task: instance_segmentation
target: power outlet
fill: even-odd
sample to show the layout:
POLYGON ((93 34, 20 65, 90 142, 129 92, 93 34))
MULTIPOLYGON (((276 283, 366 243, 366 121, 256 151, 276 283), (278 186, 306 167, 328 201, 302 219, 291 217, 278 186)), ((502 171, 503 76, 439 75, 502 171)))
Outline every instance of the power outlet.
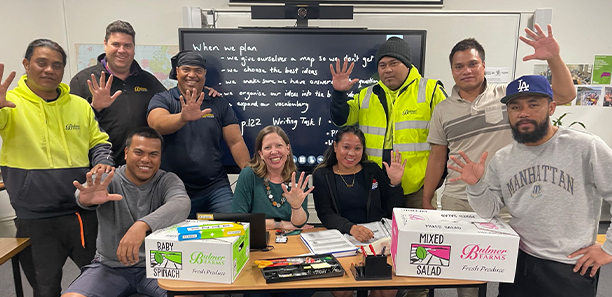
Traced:
POLYGON ((214 28, 216 27, 216 23, 214 11, 210 10, 211 11, 203 11, 203 19, 205 22, 205 24, 204 25, 209 28, 214 28))

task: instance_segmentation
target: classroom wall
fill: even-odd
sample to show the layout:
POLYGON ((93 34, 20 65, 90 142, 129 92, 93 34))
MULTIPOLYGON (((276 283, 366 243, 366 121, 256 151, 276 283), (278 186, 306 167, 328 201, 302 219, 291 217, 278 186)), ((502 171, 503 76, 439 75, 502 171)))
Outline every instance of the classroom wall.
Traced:
MULTIPOLYGON (((178 27, 182 26, 182 6, 198 6, 204 9, 215 9, 220 12, 220 23, 223 23, 223 13, 229 11, 248 11, 249 7, 242 5, 229 5, 227 0, 192 1, 140 0, 127 1, 109 0, 104 7, 98 6, 100 2, 71 0, 24 0, 19 2, 2 0, 0 14, 4 27, 12 30, 0 30, 0 37, 3 45, 0 49, 0 59, 8 69, 23 73, 21 62, 28 42, 35 38, 43 37, 52 39, 64 46, 70 59, 63 82, 68 82, 76 72, 75 43, 102 43, 105 26, 113 20, 120 19, 130 21, 137 31, 136 42, 140 44, 178 44, 178 27)), ((521 27, 528 25, 534 10, 538 8, 553 8, 553 20, 555 36, 561 44, 563 57, 567 63, 592 63, 594 54, 612 54, 612 43, 603 36, 608 28, 606 21, 612 8, 612 0, 582 0, 577 8, 577 1, 531 0, 501 1, 475 0, 445 0, 443 8, 407 8, 399 7, 383 8, 368 6, 356 7, 355 13, 393 12, 418 13, 425 12, 454 15, 462 13, 521 13, 521 27)), ((612 137, 606 130, 607 113, 579 107, 561 107, 558 113, 571 112, 566 121, 580 120, 586 124, 589 131, 602 137, 608 144, 612 144, 612 137)), ((429 39, 426 57, 427 77, 442 79, 447 87, 454 85, 448 68, 434 66, 446 61, 450 48, 435 48, 430 44, 437 44, 437 40, 429 39)), ((523 63, 520 59, 531 52, 529 47, 519 43, 517 54, 516 75, 533 73, 533 62, 523 63)), ((465 19, 465 26, 474 28, 474 36, 487 30, 487 19, 469 14, 465 19)), ((356 21, 347 20, 337 21, 311 21, 311 25, 318 26, 339 27, 350 26, 355 27, 364 26, 361 17, 356 21)), ((495 57, 494 44, 486 44, 488 67, 512 67, 495 61, 506 57, 495 57)), ((261 26, 292 26, 294 21, 256 21, 261 26)), ((445 44, 451 44, 467 36, 441 36, 449 40, 445 44)), ((437 25, 428 24, 430 31, 448 26, 442 21, 437 25)), ((422 25, 409 23, 404 28, 411 29, 423 29, 422 25)), ((233 27, 248 25, 237 23, 233 27)))
MULTIPOLYGON (((229 5, 227 0, 196 1, 192 0, 134 0, 130 1, 108 0, 104 2, 85 0, 28 0, 16 1, 0 0, 0 18, 2 22, 0 54, 0 62, 5 63, 7 71, 16 70, 20 76, 23 72, 21 63, 27 44, 35 38, 49 38, 58 42, 66 49, 69 56, 69 62, 63 81, 67 83, 76 72, 75 43, 103 43, 105 25, 117 19, 129 21, 137 31, 136 44, 178 45, 178 27, 182 26, 182 6, 198 6, 204 9, 217 9, 222 19, 225 12, 248 11, 249 7, 242 5, 229 5)), ((526 0, 504 1, 476 0, 444 0, 444 8, 417 8, 361 6, 354 9, 361 16, 353 21, 311 21, 312 26, 343 27, 363 27, 368 18, 363 18, 362 14, 378 12, 428 13, 441 14, 439 24, 428 24, 428 29, 419 24, 406 23, 405 29, 445 30, 444 14, 451 16, 466 13, 465 26, 474 28, 474 35, 488 30, 487 21, 474 13, 488 13, 519 14, 521 28, 527 26, 536 8, 553 8, 554 33, 562 48, 562 56, 567 63, 592 63, 594 54, 612 54, 612 42, 607 37, 610 27, 607 21, 612 10, 612 0, 585 0, 580 2, 565 0, 526 0)), ((569 111, 566 121, 580 120, 586 124, 587 130, 603 138, 608 144, 612 146, 612 135, 606 128, 612 124, 611 109, 576 107, 559 107, 555 116, 569 111)), ((438 42, 429 38, 426 56, 427 77, 441 79, 448 88, 453 85, 449 69, 439 65, 447 59, 450 48, 435 48, 429 45, 438 42)), ((534 62, 522 62, 520 58, 532 52, 529 47, 519 42, 517 52, 516 75, 532 74, 534 62)), ((491 49, 487 53, 488 67, 510 67, 513 65, 494 65, 496 60, 502 61, 491 49)), ((259 26, 292 26, 294 21, 258 21, 259 26)), ((467 36, 443 36, 436 36, 451 44, 467 36)), ((604 207, 604 218, 609 218, 608 207, 604 207)), ((237 27, 251 24, 235 23, 227 25, 237 27)), ((485 49, 495 48, 494 44, 486 44, 485 49)), ((0 193, 0 199, 6 199, 6 193, 0 193)), ((509 38, 505 35, 499 38, 509 38)))

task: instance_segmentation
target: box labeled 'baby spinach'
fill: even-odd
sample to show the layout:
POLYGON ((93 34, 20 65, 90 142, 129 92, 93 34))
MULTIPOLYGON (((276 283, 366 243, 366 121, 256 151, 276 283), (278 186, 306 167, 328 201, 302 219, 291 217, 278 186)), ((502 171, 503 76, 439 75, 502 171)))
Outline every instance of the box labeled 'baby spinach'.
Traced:
MULTIPOLYGON (((249 237, 250 233, 249 223, 242 223, 245 233, 239 236, 179 241, 178 227, 191 226, 201 224, 201 221, 193 220, 188 220, 170 227, 158 230, 146 237, 145 242, 147 257, 147 265, 146 270, 148 278, 173 279, 232 284, 249 260, 249 237)), ((206 223, 224 223, 211 221, 206 223)))

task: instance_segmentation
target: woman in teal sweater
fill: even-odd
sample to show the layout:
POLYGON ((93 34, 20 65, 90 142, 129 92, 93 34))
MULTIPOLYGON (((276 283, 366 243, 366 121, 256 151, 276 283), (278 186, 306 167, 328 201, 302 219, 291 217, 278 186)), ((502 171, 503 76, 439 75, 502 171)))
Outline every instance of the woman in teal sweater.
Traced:
POLYGON ((232 205, 232 212, 239 213, 266 213, 266 229, 279 229, 290 230, 303 227, 308 219, 307 202, 306 196, 312 191, 314 187, 306 189, 309 178, 302 172, 297 180, 296 168, 288 138, 284 131, 278 126, 267 126, 261 130, 256 139, 254 156, 245 168, 240 173, 234 193, 232 205))

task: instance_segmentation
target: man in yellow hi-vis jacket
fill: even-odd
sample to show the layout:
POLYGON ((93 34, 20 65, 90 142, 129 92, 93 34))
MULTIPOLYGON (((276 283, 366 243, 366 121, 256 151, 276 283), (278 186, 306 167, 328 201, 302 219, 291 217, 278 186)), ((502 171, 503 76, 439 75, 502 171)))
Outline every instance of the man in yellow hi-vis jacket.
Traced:
MULTIPOLYGON (((46 39, 36 39, 28 45, 23 62, 25 73, 11 91, 7 89, 16 75, 13 71, 0 86, 0 136, 3 140, 0 164, 6 188, 17 217, 15 223, 17 230, 16 237, 30 237, 30 246, 20 254, 19 261, 36 297, 55 297, 60 295, 63 266, 69 256, 80 267, 89 264, 94 257, 96 249, 97 219, 95 211, 81 210, 75 201, 73 180, 82 180, 92 165, 94 171, 109 172, 114 164, 111 154, 111 144, 106 133, 101 131, 90 104, 79 96, 71 95, 69 86, 61 82, 67 58, 64 50, 56 42, 46 39)), ((4 65, 0 63, 0 82, 4 71, 4 65)))
MULTIPOLYGON (((333 80, 333 89, 331 107, 331 117, 336 126, 359 125, 366 137, 366 152, 370 159, 382 167, 383 161, 389 163, 392 150, 399 151, 403 160, 407 160, 401 184, 405 197, 405 207, 422 208, 422 190, 430 149, 427 139, 429 121, 436 105, 447 97, 440 81, 421 77, 420 73, 412 64, 409 45, 402 39, 391 36, 378 50, 375 57, 380 78, 378 83, 362 90, 350 100, 346 94, 358 80, 349 78, 355 63, 349 66, 346 59, 341 69, 340 62, 336 60, 336 69, 330 64, 333 80)), ((337 172, 337 174, 352 174, 352 172, 337 172)))

